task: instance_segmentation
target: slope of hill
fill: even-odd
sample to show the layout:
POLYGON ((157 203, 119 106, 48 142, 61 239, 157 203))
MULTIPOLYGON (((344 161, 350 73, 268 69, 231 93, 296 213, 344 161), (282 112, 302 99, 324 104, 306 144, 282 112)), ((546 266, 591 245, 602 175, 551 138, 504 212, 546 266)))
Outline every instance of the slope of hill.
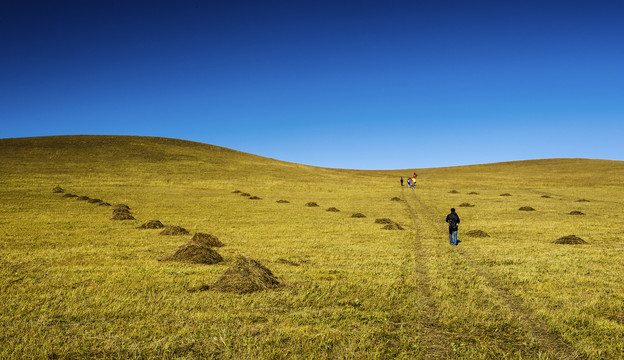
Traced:
POLYGON ((0 265, 1 357, 123 358, 132 357, 171 358, 292 358, 476 358, 619 358, 624 351, 624 285, 621 281, 624 219, 620 213, 624 198, 624 162, 581 159, 552 159, 420 170, 415 191, 399 185, 399 177, 411 174, 411 170, 371 171, 328 169, 289 163, 200 143, 164 138, 106 136, 65 136, 0 140, 0 265), (266 266, 254 274, 271 274, 267 290, 245 294, 218 291, 217 283, 233 289, 240 283, 225 277, 241 265, 240 255, 266 266), (224 260, 211 265, 176 260, 194 233, 210 233, 226 246, 213 248, 224 260), (450 247, 444 219, 450 207, 456 207, 461 218, 459 247, 450 247), (138 229, 150 219, 188 229, 187 235, 159 235, 160 229, 138 229), (114 220, 112 207, 100 206, 101 202, 127 205, 134 220, 114 220), (555 240, 573 234, 587 242, 583 245, 558 245, 555 240), (87 197, 82 202, 66 193, 87 197), (64 192, 52 193, 58 185, 64 192))

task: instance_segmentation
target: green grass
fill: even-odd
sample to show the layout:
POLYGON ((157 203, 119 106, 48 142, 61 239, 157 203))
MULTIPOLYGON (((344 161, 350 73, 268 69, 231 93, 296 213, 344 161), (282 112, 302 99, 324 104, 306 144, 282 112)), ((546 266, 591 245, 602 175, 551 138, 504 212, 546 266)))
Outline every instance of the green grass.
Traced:
POLYGON ((580 159, 554 159, 420 170, 416 191, 400 187, 398 179, 412 171, 362 171, 318 168, 269 159, 204 144, 171 139, 137 137, 74 136, 0 140, 0 358, 313 358, 547 358, 621 359, 624 352, 624 306, 622 218, 624 162, 580 159), (278 289, 242 295, 211 291, 189 292, 191 288, 216 281, 237 255, 252 257, 268 267, 283 284, 278 289), (160 236, 157 230, 140 230, 135 227, 151 219, 218 236, 227 246, 216 249, 226 260, 217 266, 161 261, 191 236, 160 236), (129 205, 136 221, 112 221, 111 209, 51 193, 57 185, 72 193, 129 205), (461 218, 459 247, 450 247, 443 217, 455 206, 461 218), (572 233, 585 239, 588 245, 555 245, 553 240, 572 233), (400 223, 406 231, 386 231, 373 220, 384 217, 400 223), (468 230, 485 230, 491 237, 475 239, 465 235, 468 230), (263 198, 253 201, 234 193, 237 189, 263 198), (315 209, 303 205, 311 200, 321 205, 315 209), (367 218, 350 218, 354 212, 364 213, 367 218), (537 211, 518 211, 521 206, 531 206, 537 211), (463 201, 476 205, 470 208, 458 207, 463 201), (583 211, 584 216, 568 215, 573 210, 583 211), (324 211, 337 206, 338 213, 324 211), (389 201, 397 195, 404 201, 389 201))

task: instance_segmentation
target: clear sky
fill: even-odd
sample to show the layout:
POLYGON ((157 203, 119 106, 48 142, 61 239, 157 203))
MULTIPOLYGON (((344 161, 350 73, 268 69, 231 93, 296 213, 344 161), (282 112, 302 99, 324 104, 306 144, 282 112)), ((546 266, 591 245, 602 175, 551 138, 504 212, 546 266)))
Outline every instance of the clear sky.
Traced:
POLYGON ((367 169, 421 168, 543 158, 574 157, 624 160, 624 0, 389 1, 210 1, 56 0, 52 1, 0 0, 0 138, 84 134, 165 136, 208 143, 277 159, 318 166, 367 169))

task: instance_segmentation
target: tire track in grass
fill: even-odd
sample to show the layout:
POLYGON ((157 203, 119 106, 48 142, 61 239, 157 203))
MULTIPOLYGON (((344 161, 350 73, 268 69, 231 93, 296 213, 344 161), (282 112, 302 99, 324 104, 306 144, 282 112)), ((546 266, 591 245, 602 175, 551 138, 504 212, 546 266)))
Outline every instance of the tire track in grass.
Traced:
POLYGON ((453 356, 448 339, 450 334, 444 328, 435 315, 438 311, 432 296, 431 281, 427 268, 426 259, 422 242, 422 235, 419 229, 422 225, 419 218, 405 198, 404 190, 402 189, 401 198, 411 216, 415 234, 413 243, 415 252, 413 259, 416 264, 412 264, 416 272, 419 281, 415 282, 419 290, 419 294, 424 298, 425 312, 421 315, 425 318, 418 323, 424 328, 421 330, 425 349, 424 358, 429 359, 447 359, 453 356))
MULTIPOLYGON (((505 306, 518 324, 529 336, 537 345, 539 349, 530 348, 526 343, 516 341, 516 345, 519 349, 526 348, 527 354, 532 354, 544 358, 565 359, 587 359, 588 356, 570 344, 566 343, 559 334, 549 330, 545 320, 538 315, 526 304, 522 298, 511 293, 507 286, 502 283, 501 279, 496 277, 493 273, 481 265, 465 250, 460 247, 456 247, 456 253, 464 259, 468 265, 474 269, 477 273, 485 279, 486 283, 502 301, 502 305, 505 306)), ((412 196, 424 213, 435 225, 438 217, 435 212, 414 193, 412 196)), ((443 235, 447 230, 446 224, 440 223, 440 230, 443 235)), ((408 203, 408 207, 413 217, 416 214, 408 203)))

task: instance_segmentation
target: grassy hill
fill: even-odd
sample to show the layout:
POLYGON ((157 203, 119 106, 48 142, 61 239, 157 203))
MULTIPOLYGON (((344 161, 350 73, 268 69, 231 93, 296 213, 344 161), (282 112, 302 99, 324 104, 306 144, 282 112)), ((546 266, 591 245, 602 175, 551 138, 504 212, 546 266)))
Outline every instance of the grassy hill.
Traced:
POLYGON ((274 160, 205 144, 161 138, 107 136, 67 136, 0 140, 0 358, 294 358, 573 358, 619 359, 624 351, 624 320, 623 247, 624 162, 581 159, 553 159, 416 170, 419 175, 415 191, 399 185, 399 176, 407 177, 414 170, 368 171, 318 168, 274 160), (266 290, 245 294, 217 291, 215 281, 236 265, 238 256, 254 259, 270 270, 280 284, 266 290), (193 233, 210 233, 226 245, 215 249, 225 260, 212 265, 166 260, 178 247, 189 242, 193 233), (135 220, 112 220, 112 207, 64 196, 68 193, 128 206, 135 220), (444 217, 455 206, 461 218, 458 247, 450 247, 444 217), (189 235, 163 236, 160 229, 137 229, 151 219, 188 229, 189 235), (555 244, 556 239, 573 234, 588 242, 582 245, 555 244), (405 230, 386 230, 376 219, 390 219, 405 230), (260 198, 254 201, 235 190, 260 198), (58 185, 63 193, 51 192, 58 185))

